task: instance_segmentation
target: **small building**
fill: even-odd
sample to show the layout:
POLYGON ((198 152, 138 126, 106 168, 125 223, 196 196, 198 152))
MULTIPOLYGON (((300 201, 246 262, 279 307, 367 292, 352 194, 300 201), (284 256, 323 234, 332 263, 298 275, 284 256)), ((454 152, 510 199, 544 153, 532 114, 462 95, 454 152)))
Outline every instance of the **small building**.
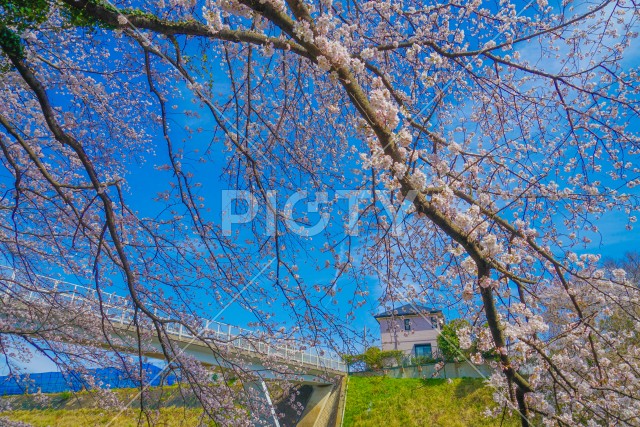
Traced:
POLYGON ((382 346, 382 351, 393 350, 402 350, 407 357, 434 357, 437 353, 437 339, 445 320, 442 311, 414 304, 407 304, 398 308, 390 310, 374 316, 380 325, 382 346))

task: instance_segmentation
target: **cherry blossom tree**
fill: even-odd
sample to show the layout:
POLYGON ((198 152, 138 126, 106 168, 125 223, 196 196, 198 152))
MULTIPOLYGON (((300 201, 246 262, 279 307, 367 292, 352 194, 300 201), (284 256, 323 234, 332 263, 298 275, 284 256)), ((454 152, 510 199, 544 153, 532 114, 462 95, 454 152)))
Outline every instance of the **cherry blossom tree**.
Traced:
MULTIPOLYGON (((238 425, 242 416, 229 378, 209 382, 203 367, 174 348, 166 328, 180 324, 238 373, 251 374, 233 362, 217 339, 199 334, 198 316, 232 297, 249 309, 268 338, 348 349, 355 335, 347 323, 368 300, 372 276, 384 286, 381 303, 417 301, 456 307, 471 323, 459 336, 461 344, 478 338, 478 351, 499 353, 492 382, 498 402, 519 413, 523 425, 639 425, 640 351, 629 337, 601 327, 606 316, 623 309, 638 326, 638 288, 627 281, 624 271, 604 272, 597 256, 579 252, 598 234, 598 220, 614 213, 633 229, 638 208, 639 86, 633 55, 639 9, 634 1, 480 2, 246 0, 137 2, 89 0, 4 0, 1 27, 0 145, 3 155, 0 243, 5 263, 15 268, 20 277, 2 276, 3 292, 18 300, 39 274, 75 277, 101 294, 122 284, 135 312, 133 341, 140 354, 153 335, 161 341, 163 354, 216 422, 238 425), (346 189, 367 193, 313 237, 290 232, 291 212, 282 212, 273 194, 301 189, 326 192, 346 189), (250 225, 229 235, 211 212, 211 182, 250 192, 263 208, 250 225), (132 171, 153 161, 161 188, 142 212, 135 203, 142 193, 132 171), (310 284, 302 272, 309 268, 336 273, 324 284, 310 284), (407 207, 399 233, 382 206, 407 207), (295 326, 284 330, 275 313, 285 309, 295 326), (330 303, 344 296, 350 309, 344 314, 330 303)), ((21 304, 5 303, 1 345, 9 361, 11 349, 28 342, 60 363, 105 358, 85 345, 103 340, 122 365, 135 372, 135 365, 100 303, 97 316, 68 313, 61 304, 46 323, 42 306, 24 299, 21 304)))

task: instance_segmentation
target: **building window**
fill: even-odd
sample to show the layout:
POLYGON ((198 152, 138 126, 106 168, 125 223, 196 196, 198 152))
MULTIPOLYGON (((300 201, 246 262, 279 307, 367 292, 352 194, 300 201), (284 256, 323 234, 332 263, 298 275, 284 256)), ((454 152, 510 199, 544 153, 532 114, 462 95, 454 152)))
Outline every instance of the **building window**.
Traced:
POLYGON ((414 346, 415 356, 417 357, 432 357, 432 349, 431 344, 418 344, 414 346))
POLYGON ((411 330, 411 326, 410 321, 409 319, 405 319, 404 322, 404 327, 405 331, 407 331, 411 330))
POLYGON ((438 329, 439 327, 438 319, 435 317, 431 317, 431 320, 432 326, 434 329, 438 329))

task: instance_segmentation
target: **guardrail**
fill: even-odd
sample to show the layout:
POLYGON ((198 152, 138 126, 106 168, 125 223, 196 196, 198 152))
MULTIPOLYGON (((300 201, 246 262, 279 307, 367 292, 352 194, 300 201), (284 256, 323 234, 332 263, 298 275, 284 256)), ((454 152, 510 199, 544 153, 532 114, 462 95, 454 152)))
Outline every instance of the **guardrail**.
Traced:
MULTIPOLYGON (((347 367, 345 363, 336 358, 313 353, 311 349, 303 350, 272 344, 260 339, 254 331, 213 320, 203 319, 197 319, 205 326, 198 332, 202 336, 213 337, 221 341, 226 345, 240 350, 279 358, 289 362, 296 362, 302 365, 342 372, 347 372, 347 367)), ((37 279, 43 282, 50 282, 51 286, 46 288, 35 285, 30 290, 21 292, 25 300, 30 301, 48 302, 46 295, 54 295, 71 306, 81 306, 87 304, 99 304, 99 299, 95 289, 69 282, 44 276, 36 275, 37 279)), ((134 311, 131 307, 131 302, 128 298, 112 293, 100 292, 102 311, 111 321, 125 327, 133 322, 134 311)), ((167 324, 166 331, 181 340, 196 339, 194 335, 182 325, 167 324)), ((17 277, 14 268, 0 265, 0 269, 6 269, 12 271, 12 281, 17 277)))

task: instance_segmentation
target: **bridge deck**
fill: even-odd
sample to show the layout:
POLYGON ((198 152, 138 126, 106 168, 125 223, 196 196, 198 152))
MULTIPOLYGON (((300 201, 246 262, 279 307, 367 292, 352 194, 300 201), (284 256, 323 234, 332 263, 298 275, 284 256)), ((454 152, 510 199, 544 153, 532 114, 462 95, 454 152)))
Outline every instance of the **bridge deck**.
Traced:
MULTIPOLYGON (((255 331, 208 319, 198 319, 194 322, 202 325, 198 330, 198 336, 214 340, 227 347, 249 356, 262 357, 266 356, 275 358, 287 363, 313 369, 317 372, 322 371, 337 373, 347 372, 346 365, 338 357, 326 355, 314 348, 301 349, 271 343, 255 331)), ((133 324, 134 310, 129 299, 113 293, 100 292, 100 299, 95 289, 45 276, 37 276, 39 283, 23 287, 22 298, 27 301, 36 301, 46 304, 52 297, 70 307, 95 306, 100 305, 102 311, 115 327, 127 330, 133 324)), ((166 324, 166 330, 171 338, 187 346, 202 346, 197 337, 182 325, 166 324)), ((1 265, 0 269, 12 270, 12 280, 15 280, 15 270, 1 265)))

